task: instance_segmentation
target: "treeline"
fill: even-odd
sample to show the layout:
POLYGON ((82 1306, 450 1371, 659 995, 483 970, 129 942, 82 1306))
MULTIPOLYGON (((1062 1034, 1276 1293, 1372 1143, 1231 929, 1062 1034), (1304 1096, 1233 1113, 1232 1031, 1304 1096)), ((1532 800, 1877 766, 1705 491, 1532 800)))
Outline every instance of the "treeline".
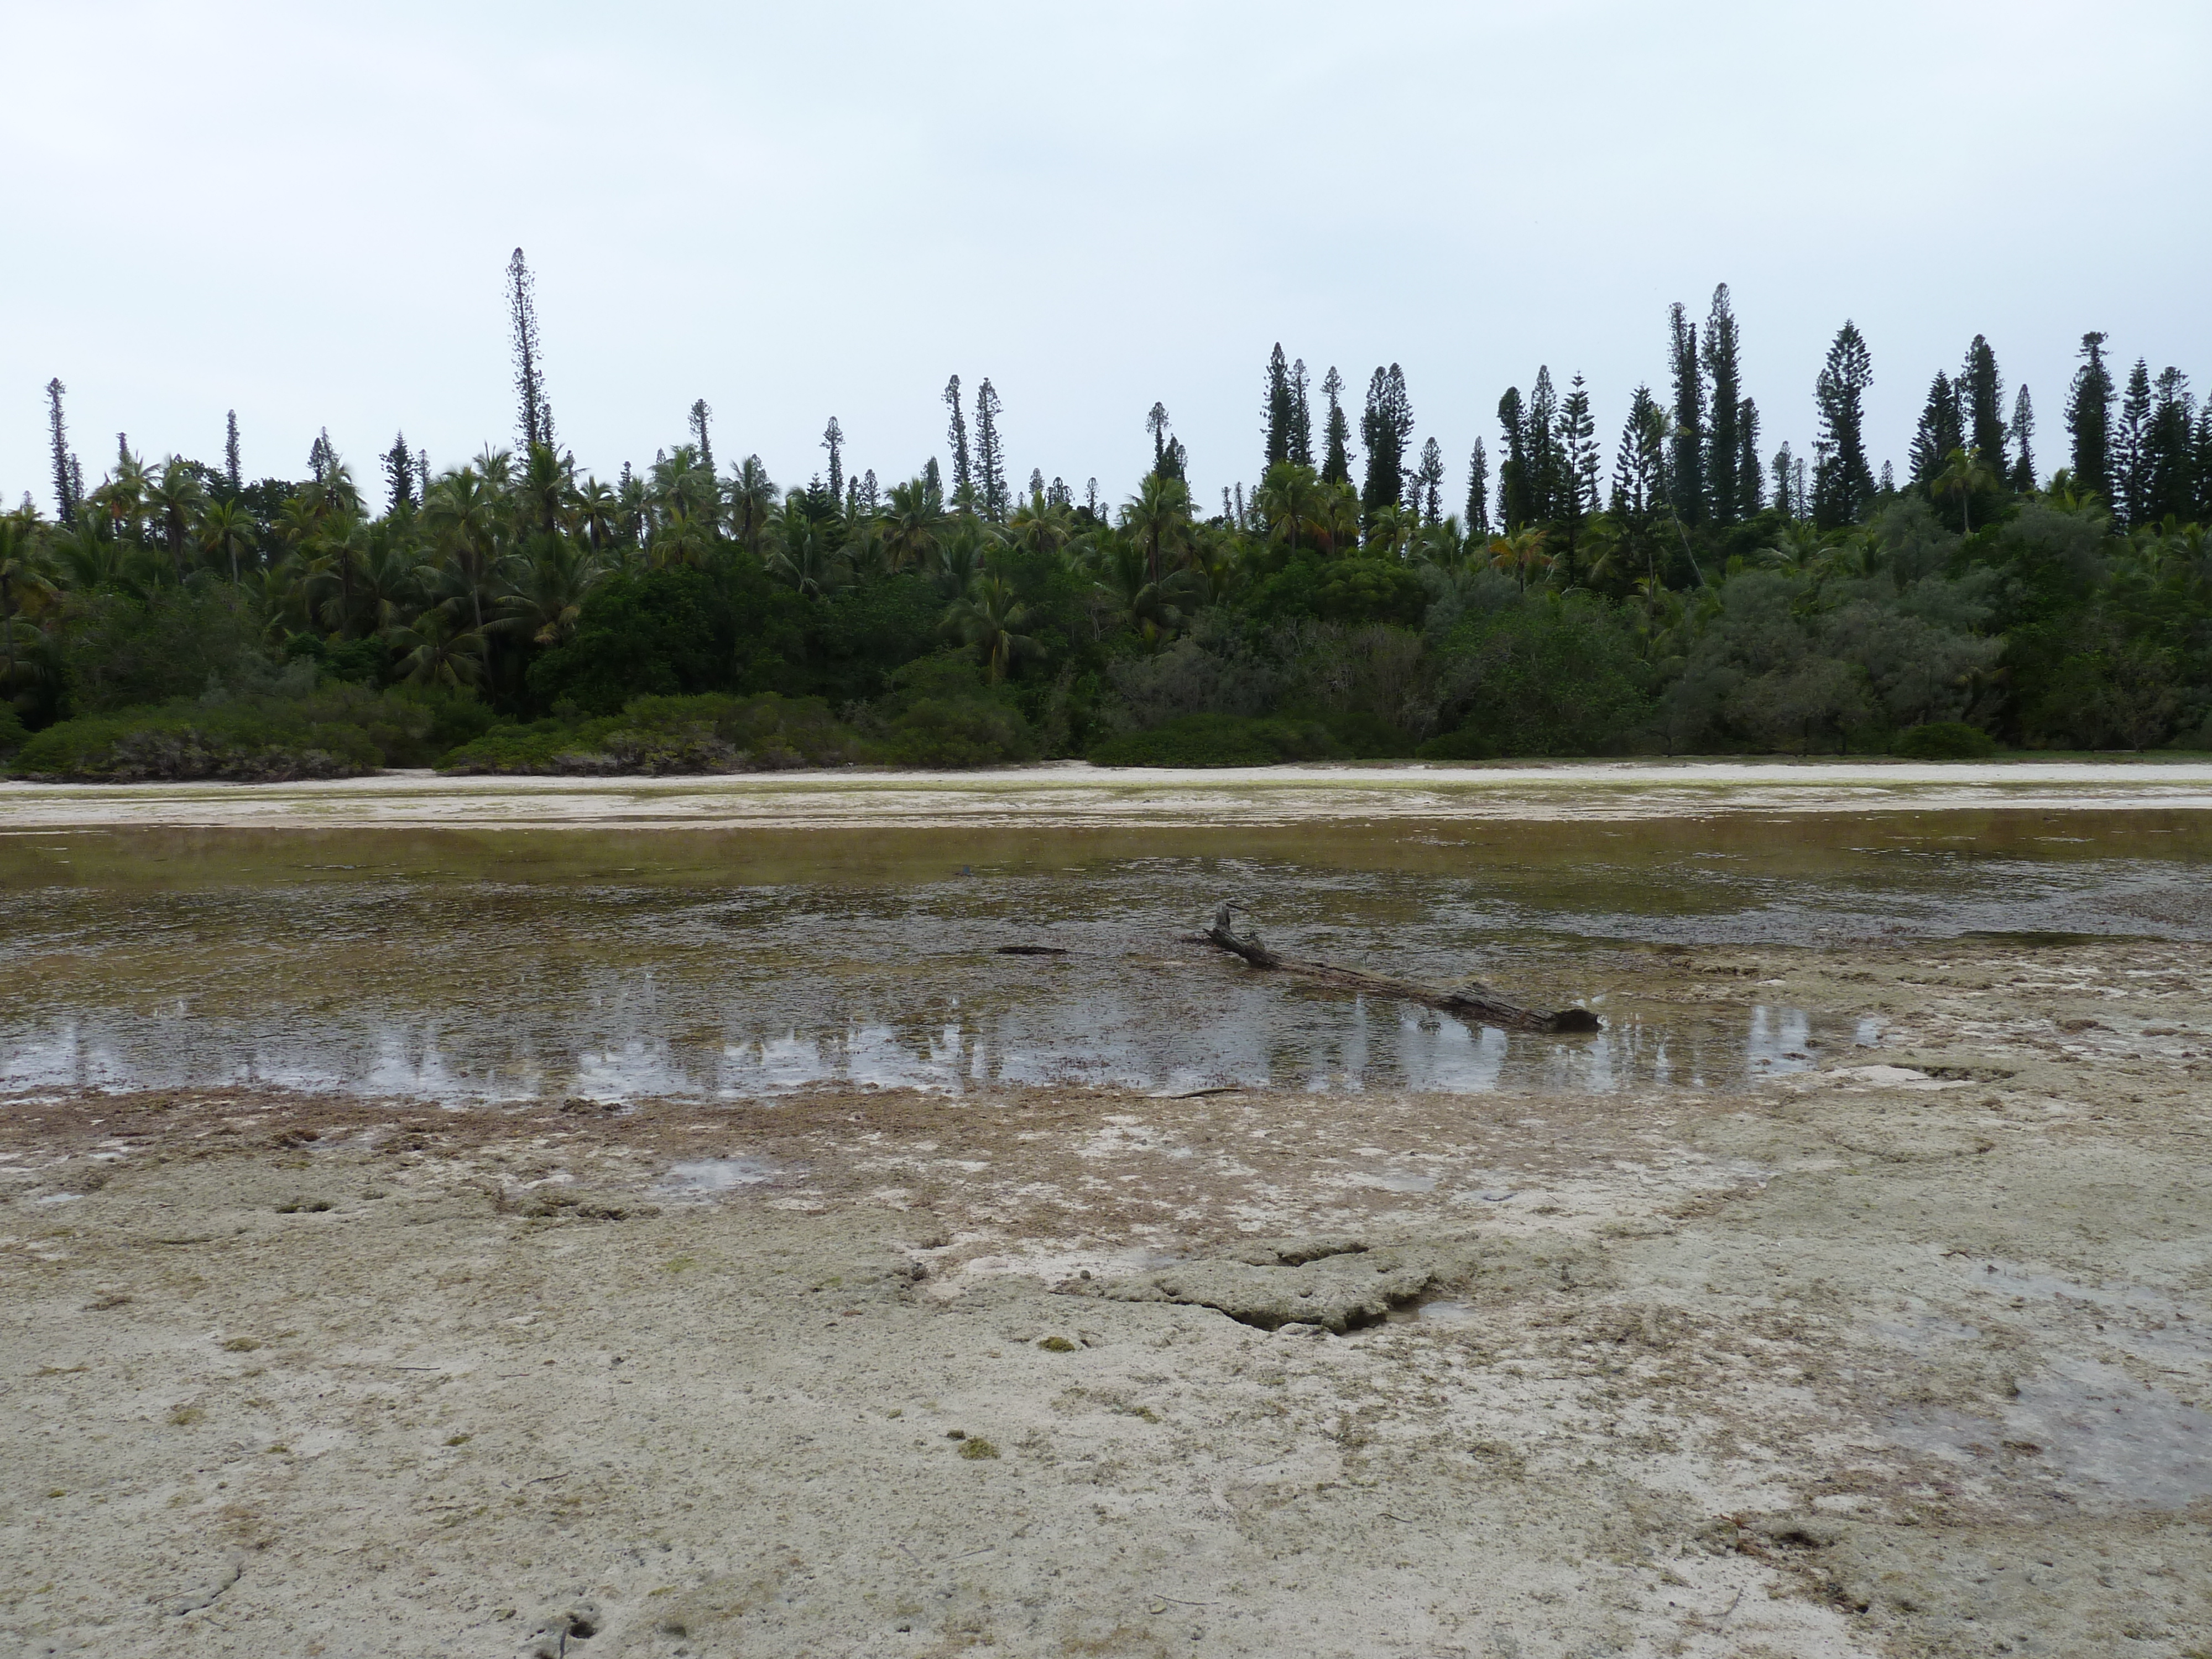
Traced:
POLYGON ((1116 505, 1056 478, 1010 481, 997 392, 950 382, 945 454, 897 483, 850 468, 837 422, 823 430, 824 468, 803 488, 779 489, 757 456, 717 462, 710 409, 695 404, 684 441, 610 483, 581 472, 557 439, 521 257, 511 266, 518 443, 437 472, 401 437, 380 460, 377 504, 324 436, 296 481, 242 477, 234 419, 222 463, 141 459, 128 446, 90 486, 68 440, 62 385, 50 385, 55 514, 26 504, 0 522, 0 750, 40 776, 287 775, 404 763, 585 771, 859 763, 968 765, 1061 756, 1196 765, 1294 757, 1890 750, 1919 753, 2212 744, 2212 422, 2179 372, 2137 363, 2120 385, 2092 332, 2064 403, 2066 465, 2041 474, 2029 392, 2008 392, 1985 338, 1933 380, 1903 477, 1869 459, 1862 415, 1873 358, 1855 326, 1839 330, 1814 390, 1819 433, 1809 456, 1764 453, 1725 287, 1701 323, 1672 308, 1662 389, 1639 386, 1608 459, 1579 374, 1559 387, 1547 367, 1500 399, 1495 459, 1477 442, 1457 487, 1433 438, 1420 445, 1404 371, 1375 368, 1355 422, 1343 376, 1273 355, 1264 371, 1257 483, 1201 509, 1165 408, 1148 412, 1154 464, 1116 505))

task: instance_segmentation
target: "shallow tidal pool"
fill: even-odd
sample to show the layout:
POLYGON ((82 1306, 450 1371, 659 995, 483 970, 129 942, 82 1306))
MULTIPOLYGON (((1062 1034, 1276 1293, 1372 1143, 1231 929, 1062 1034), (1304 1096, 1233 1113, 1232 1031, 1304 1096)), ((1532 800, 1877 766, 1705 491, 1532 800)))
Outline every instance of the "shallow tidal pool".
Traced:
POLYGON ((1677 818, 1639 823, 1327 823, 1292 830, 765 832, 751 830, 41 831, 0 836, 0 1093, 258 1083, 465 1103, 536 1097, 761 1100, 819 1084, 945 1090, 1071 1082, 1175 1092, 1228 1086, 1314 1091, 1725 1088, 1880 1038, 1878 1019, 1769 1001, 1707 1014, 1669 992, 1669 954, 1688 945, 1847 951, 1855 940, 2104 935, 2212 939, 2212 830, 2187 811, 1953 811, 1677 818), (1516 1001, 1596 1009, 1605 1029, 1591 1036, 1510 1035, 1406 1005, 1352 999, 1261 973, 1186 938, 1231 896, 1275 948, 1442 986, 1476 978, 1516 1001))

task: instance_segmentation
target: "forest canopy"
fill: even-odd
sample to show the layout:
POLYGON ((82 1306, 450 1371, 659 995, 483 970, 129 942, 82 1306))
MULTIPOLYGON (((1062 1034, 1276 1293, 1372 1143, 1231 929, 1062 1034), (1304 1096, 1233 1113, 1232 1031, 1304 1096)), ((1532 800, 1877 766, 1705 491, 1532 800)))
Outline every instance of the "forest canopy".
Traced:
POLYGON ((1255 764, 1306 758, 1871 751, 1932 755, 2212 745, 2212 419, 2177 368, 2118 370, 2086 333, 2046 473, 2028 389, 2008 391, 1985 337, 1933 377, 1903 471, 1869 457, 1862 412, 1874 355, 1851 323, 1838 329, 1812 392, 1819 434, 1808 456, 1763 452, 1728 289, 1667 317, 1662 384, 1639 386, 1609 452, 1595 430, 1589 386, 1543 367, 1498 399, 1496 434, 1455 469, 1418 429, 1405 371, 1377 366, 1355 408, 1351 382, 1273 352, 1262 370, 1253 483, 1200 503, 1165 407, 1146 413, 1154 463, 1116 501, 1056 478, 1007 477, 1002 404, 990 381, 947 383, 945 453, 897 483, 850 467, 836 418, 823 430, 823 469, 801 487, 779 487, 755 454, 718 463, 709 407, 694 404, 682 440, 609 482, 581 471, 556 434, 526 264, 508 268, 518 403, 514 443, 435 472, 403 436, 363 471, 318 436, 298 479, 244 477, 234 416, 220 461, 117 452, 94 483, 69 441, 64 383, 51 381, 52 497, 0 516, 0 757, 38 777, 314 777, 397 764, 520 771, 690 771, 837 764, 970 766, 1085 755, 1108 764, 1255 764))

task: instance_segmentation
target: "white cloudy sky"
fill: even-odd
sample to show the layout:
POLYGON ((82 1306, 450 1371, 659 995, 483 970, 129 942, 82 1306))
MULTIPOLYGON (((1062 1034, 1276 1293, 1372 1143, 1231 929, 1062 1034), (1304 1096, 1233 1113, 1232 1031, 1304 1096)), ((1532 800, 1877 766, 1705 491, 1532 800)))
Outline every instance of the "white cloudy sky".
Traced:
POLYGON ((48 495, 43 385, 64 380, 75 446, 96 475, 123 428, 143 453, 219 455, 225 410, 238 410, 248 471, 297 476, 322 426, 367 478, 396 428, 449 465, 513 429, 501 266, 519 243, 537 270, 550 386, 564 443, 605 475, 679 440, 692 398, 713 404, 719 455, 759 452, 779 480, 805 481, 825 417, 840 416, 853 465, 902 477, 943 445, 945 379, 994 380, 1012 465, 1124 494, 1149 456, 1144 411, 1167 404, 1204 500, 1256 473, 1261 369, 1273 342, 1362 388, 1376 363, 1403 363, 1420 426, 1461 469, 1506 384, 1587 374, 1609 446, 1634 383, 1662 380, 1665 306, 1732 285, 1768 441, 1808 442, 1811 382, 1836 325, 1854 317, 1873 345, 1875 453, 1901 459, 1926 382, 1982 331, 2038 399, 2045 471, 2062 457, 2062 393, 2081 332, 2107 330, 2118 355, 2212 374, 2205 292, 2210 9, 2196 0, 1659 4, 1589 0, 1444 3, 684 3, 3 0, 0 111, 0 499, 48 495))

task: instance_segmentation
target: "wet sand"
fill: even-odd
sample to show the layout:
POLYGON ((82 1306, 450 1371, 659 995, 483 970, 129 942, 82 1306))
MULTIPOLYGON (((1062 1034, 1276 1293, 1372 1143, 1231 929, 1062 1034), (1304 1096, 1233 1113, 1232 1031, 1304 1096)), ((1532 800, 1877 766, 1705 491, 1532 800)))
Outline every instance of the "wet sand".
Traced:
POLYGON ((984 1084, 957 1095, 825 1082, 763 1103, 546 1098, 447 1110, 437 1100, 206 1086, 22 1095, 0 1110, 0 1465, 9 1471, 0 1628, 23 1653, 479 1654, 678 1654, 1736 1655, 2192 1654, 2212 1635, 2212 968, 2198 939, 2014 936, 1669 946, 1637 988, 1644 1003, 1737 1025, 1765 1003, 1815 1015, 1793 1068, 1710 1088, 1188 1091, 984 1084), (1828 1036, 1874 1018, 1872 1047, 1828 1036))
POLYGON ((0 781, 0 833, 65 827, 757 827, 778 830, 904 827, 1267 826, 1348 818, 1628 819, 1729 811, 1946 810, 1981 807, 2072 810, 2212 807, 2212 761, 2142 760, 1917 763, 1882 761, 1592 761, 1452 766, 1402 763, 1192 770, 1092 768, 1080 762, 966 773, 836 771, 652 779, 451 778, 402 770, 348 781, 276 785, 52 785, 0 781))

